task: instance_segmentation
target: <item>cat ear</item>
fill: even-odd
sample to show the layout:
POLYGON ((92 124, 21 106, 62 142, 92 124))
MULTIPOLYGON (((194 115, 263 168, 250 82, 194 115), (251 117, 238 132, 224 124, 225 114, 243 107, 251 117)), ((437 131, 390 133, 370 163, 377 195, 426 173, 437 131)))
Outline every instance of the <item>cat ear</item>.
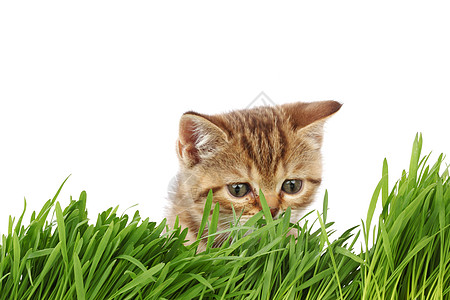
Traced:
POLYGON ((198 114, 194 112, 187 112, 180 118, 179 132, 179 136, 177 144, 177 152, 179 157, 186 165, 190 167, 198 163, 203 159, 207 158, 224 145, 227 139, 226 133, 219 127, 212 122, 208 116, 198 114))
POLYGON ((323 125, 327 119, 341 108, 342 104, 336 101, 330 101, 322 101, 307 103, 299 102, 286 104, 282 105, 283 110, 289 117, 294 130, 297 130, 299 135, 303 138, 311 139, 314 143, 316 148, 320 148, 322 143, 323 133, 323 125))

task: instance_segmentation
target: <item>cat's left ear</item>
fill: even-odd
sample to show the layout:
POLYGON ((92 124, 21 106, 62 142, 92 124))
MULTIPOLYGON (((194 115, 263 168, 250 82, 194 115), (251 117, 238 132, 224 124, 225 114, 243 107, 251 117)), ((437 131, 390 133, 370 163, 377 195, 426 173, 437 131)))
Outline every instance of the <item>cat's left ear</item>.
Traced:
POLYGON ((320 148, 322 143, 323 135, 323 127, 326 120, 341 108, 342 104, 336 101, 329 100, 331 101, 322 101, 306 103, 305 102, 301 102, 285 104, 281 106, 285 113, 288 115, 294 130, 296 130, 301 137, 309 139, 314 143, 316 148, 320 148))
POLYGON ((227 138, 226 133, 217 125, 213 121, 211 116, 202 115, 194 112, 187 112, 180 118, 179 133, 179 137, 177 143, 177 153, 180 159, 186 166, 191 167, 197 164, 204 159, 208 158, 225 145, 227 138))

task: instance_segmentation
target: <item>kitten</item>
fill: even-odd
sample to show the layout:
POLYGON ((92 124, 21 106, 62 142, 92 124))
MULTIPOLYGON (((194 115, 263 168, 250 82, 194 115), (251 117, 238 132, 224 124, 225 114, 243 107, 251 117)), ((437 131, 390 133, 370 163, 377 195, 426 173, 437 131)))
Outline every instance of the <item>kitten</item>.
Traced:
MULTIPOLYGON (((245 223, 250 217, 261 210, 259 191, 261 189, 271 210, 272 215, 275 219, 283 210, 290 206, 292 210, 291 220, 295 222, 299 219, 301 211, 312 202, 315 193, 321 182, 322 171, 320 150, 323 136, 323 126, 326 119, 340 109, 341 104, 335 101, 323 101, 308 103, 293 103, 270 107, 259 107, 215 115, 206 115, 188 111, 180 118, 179 135, 176 147, 180 165, 179 172, 173 183, 168 212, 168 224, 172 226, 178 214, 181 227, 188 228, 188 239, 191 243, 196 240, 200 225, 206 198, 209 190, 213 190, 213 206, 217 201, 220 205, 219 223, 218 231, 228 228, 233 219, 232 205, 238 216, 242 211, 241 224, 245 223)), ((219 246, 228 236, 219 236, 215 241, 215 246, 219 246)))

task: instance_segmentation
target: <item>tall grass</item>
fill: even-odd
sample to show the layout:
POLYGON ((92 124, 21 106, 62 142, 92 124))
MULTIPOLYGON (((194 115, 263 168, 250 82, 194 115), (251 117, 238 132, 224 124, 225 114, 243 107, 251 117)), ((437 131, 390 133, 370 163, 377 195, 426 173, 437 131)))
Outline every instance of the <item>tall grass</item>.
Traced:
POLYGON ((403 173, 400 179, 390 191, 388 185, 388 164, 384 161, 383 174, 370 202, 367 216, 359 227, 350 228, 337 239, 330 240, 333 224, 327 221, 328 197, 325 193, 323 213, 310 212, 317 215, 316 226, 305 220, 302 225, 289 223, 291 213, 289 209, 280 218, 273 220, 262 193, 263 210, 241 226, 236 220, 226 231, 230 238, 219 248, 212 248, 214 237, 225 232, 217 232, 219 207, 209 194, 205 206, 207 211, 213 211, 209 220, 206 213, 202 225, 208 233, 206 250, 199 253, 199 241, 189 246, 182 245, 187 232, 177 226, 174 230, 165 231, 165 221, 159 224, 142 219, 137 211, 133 216, 117 215, 118 208, 111 208, 98 215, 95 224, 90 224, 87 216, 85 192, 63 209, 56 200, 61 187, 53 198, 47 201, 39 213, 33 212, 29 225, 23 226, 23 213, 16 221, 10 217, 7 236, 3 235, 0 245, 0 299, 450 299, 450 182, 447 168, 442 172, 443 159, 442 154, 434 165, 427 165, 429 156, 421 157, 422 137, 417 136, 414 142, 409 171, 403 173), (372 226, 376 204, 383 206, 376 226, 372 226), (297 237, 287 232, 298 231, 297 237), (364 244, 358 242, 361 233, 364 244))

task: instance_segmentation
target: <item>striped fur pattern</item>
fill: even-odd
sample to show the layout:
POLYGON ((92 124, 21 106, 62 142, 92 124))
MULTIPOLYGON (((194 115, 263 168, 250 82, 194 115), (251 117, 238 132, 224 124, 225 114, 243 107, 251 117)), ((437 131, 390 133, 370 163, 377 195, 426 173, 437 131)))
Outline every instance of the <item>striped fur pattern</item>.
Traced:
MULTIPOLYGON (((179 136, 176 148, 181 168, 173 183, 167 217, 170 225, 178 214, 181 226, 189 228, 188 239, 193 242, 198 233, 204 207, 204 203, 209 190, 213 190, 213 201, 220 204, 219 230, 228 228, 233 219, 232 206, 238 215, 242 212, 241 223, 245 222, 260 210, 259 189, 263 192, 274 217, 288 207, 292 208, 292 222, 297 221, 301 212, 313 201, 314 195, 322 180, 321 148, 323 132, 323 125, 326 119, 340 109, 341 105, 333 100, 307 103, 298 102, 279 106, 259 107, 215 115, 206 115, 188 111, 181 117, 179 136), (240 198, 232 196, 226 186, 238 183, 247 183, 250 188, 248 194, 240 198), (282 191, 283 182, 289 179, 299 179, 302 183, 301 190, 295 194, 288 194, 282 191)), ((216 239, 216 245, 220 245, 227 237, 223 236, 216 239)))

